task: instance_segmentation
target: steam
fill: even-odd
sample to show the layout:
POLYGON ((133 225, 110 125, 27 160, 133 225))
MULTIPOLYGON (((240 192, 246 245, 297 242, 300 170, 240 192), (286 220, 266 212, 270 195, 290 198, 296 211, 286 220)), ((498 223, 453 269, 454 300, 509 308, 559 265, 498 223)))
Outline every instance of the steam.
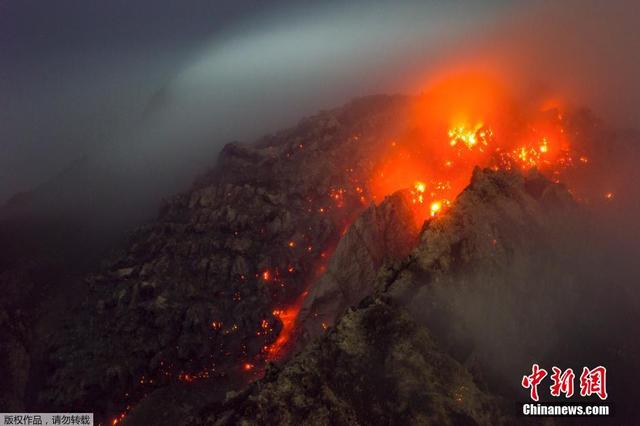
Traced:
MULTIPOLYGON (((480 373, 478 378, 493 391, 512 399, 526 399, 520 384, 521 377, 529 372, 534 362, 550 370, 554 366, 581 371, 583 366, 605 365, 610 372, 609 389, 616 389, 615 397, 620 409, 637 396, 633 383, 638 377, 635 367, 640 351, 637 341, 640 301, 637 285, 640 280, 635 258, 640 249, 638 227, 633 225, 632 213, 609 207, 604 209, 581 206, 584 214, 558 220, 542 235, 527 235, 524 248, 518 244, 510 247, 509 263, 496 270, 491 268, 460 270, 441 281, 424 286, 406 302, 418 322, 427 326, 449 352, 473 372, 480 373)), ((541 395, 548 396, 546 389, 541 395)))
MULTIPOLYGON (((304 115, 341 104, 352 97, 374 93, 418 93, 434 79, 455 69, 479 68, 498 74, 523 93, 544 86, 560 91, 564 99, 590 107, 606 119, 625 126, 635 125, 640 97, 635 76, 639 74, 640 39, 630 13, 633 1, 607 2, 583 1, 526 3, 465 1, 445 3, 404 2, 379 2, 333 3, 305 9, 285 5, 267 12, 260 10, 220 32, 204 48, 201 40, 178 54, 165 53, 152 61, 129 67, 129 77, 110 78, 108 54, 95 62, 99 71, 88 69, 80 80, 77 70, 60 76, 69 95, 59 94, 67 107, 39 100, 57 98, 43 85, 42 92, 20 100, 22 115, 3 108, 3 176, 0 197, 4 198, 49 175, 57 183, 50 203, 60 208, 60 192, 75 205, 92 200, 104 209, 111 205, 131 205, 130 213, 118 210, 118 217, 134 215, 133 223, 151 214, 161 197, 185 189, 194 176, 212 165, 222 145, 233 140, 249 141, 263 134, 293 124, 304 115), (39 117, 57 117, 34 127, 26 113, 28 105, 38 105, 39 117), (82 191, 55 175, 54 169, 67 170, 66 177, 81 183, 82 191), (69 174, 69 164, 80 159, 85 162, 82 175, 69 174), (91 101, 76 94, 91 86, 91 101), (73 81, 84 81, 74 89, 73 81), (61 122, 66 130, 55 128, 61 122)), ((73 55, 59 57, 60 61, 73 61, 73 55)), ((132 64, 140 53, 131 52, 132 64)), ((48 185, 41 192, 51 191, 48 185)))

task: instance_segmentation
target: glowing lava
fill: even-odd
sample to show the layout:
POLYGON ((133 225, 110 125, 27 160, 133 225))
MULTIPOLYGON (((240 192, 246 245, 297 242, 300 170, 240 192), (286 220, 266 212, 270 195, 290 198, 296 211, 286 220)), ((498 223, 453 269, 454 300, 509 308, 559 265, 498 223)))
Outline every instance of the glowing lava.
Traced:
POLYGON ((438 183, 433 186, 421 181, 416 181, 410 191, 411 197, 411 201, 416 218, 416 225, 420 227, 425 217, 434 217, 443 211, 443 208, 450 206, 450 202, 447 198, 442 198, 443 194, 447 192, 448 186, 444 183, 438 183))
POLYGON ((126 417, 128 413, 128 410, 119 414, 111 420, 110 424, 113 426, 114 426, 123 422, 123 421, 126 417))
POLYGON ((286 349, 291 340, 295 330, 297 317, 308 292, 305 290, 293 305, 280 309, 276 309, 272 312, 275 317, 280 320, 282 327, 275 341, 265 348, 266 358, 269 361, 274 361, 279 359, 286 353, 286 349))
POLYGON ((431 216, 433 217, 437 215, 442 209, 443 205, 443 203, 439 201, 435 201, 431 203, 430 208, 431 216))
POLYGON ((409 189, 411 202, 415 205, 416 219, 419 224, 444 212, 457 196, 467 186, 474 167, 508 170, 517 169, 525 171, 534 168, 558 182, 565 172, 579 164, 586 165, 589 161, 587 156, 573 147, 565 127, 564 116, 554 101, 551 108, 549 102, 514 104, 496 82, 481 77, 451 77, 425 93, 416 103, 411 121, 412 131, 389 142, 378 154, 369 185, 374 202, 381 202, 384 197, 402 189, 409 189))
MULTIPOLYGON (((573 147, 565 125, 565 114, 559 110, 558 102, 542 102, 535 105, 517 106, 508 101, 503 89, 494 82, 474 77, 449 79, 427 92, 415 103, 406 132, 392 135, 392 140, 377 139, 380 143, 367 152, 365 172, 356 172, 350 167, 343 171, 349 178, 327 189, 326 197, 320 201, 308 198, 307 211, 311 214, 320 214, 328 220, 340 209, 353 213, 354 217, 334 223, 344 236, 351 222, 364 206, 372 201, 379 203, 387 196, 402 189, 411 203, 418 230, 425 221, 442 215, 467 185, 475 167, 509 170, 527 170, 535 167, 558 183, 568 169, 591 164, 591 157, 573 147)), ((274 342, 264 346, 260 355, 253 358, 241 357, 237 368, 254 378, 261 374, 264 361, 282 360, 288 353, 296 334, 296 321, 308 292, 304 291, 291 305, 282 306, 283 299, 278 299, 272 314, 282 325, 274 342)), ((333 249, 326 247, 315 247, 299 235, 280 243, 289 253, 304 252, 308 257, 320 253, 321 265, 313 268, 314 273, 321 274, 333 249)), ((305 273, 304 269, 290 259, 285 267, 256 270, 255 278, 270 288, 284 288, 285 273, 305 273)), ((213 378, 217 371, 212 367, 193 373, 166 374, 182 382, 213 378)), ((273 317, 256 324, 255 336, 272 336, 274 323, 273 317)), ((210 325, 213 331, 225 334, 234 332, 240 327, 236 324, 229 326, 215 319, 210 325)), ((607 187, 602 189, 605 200, 612 201, 615 194, 607 187)), ((114 425, 124 420, 125 412, 113 419, 114 425)), ((349 143, 360 141, 359 136, 350 136, 349 143)), ((285 300, 290 301, 296 296, 290 293, 285 300)), ((241 300, 239 294, 233 300, 241 300)))
POLYGON ((479 143, 484 146, 488 146, 488 141, 493 135, 491 129, 484 129, 482 123, 478 123, 473 129, 468 129, 463 125, 453 128, 448 131, 449 141, 450 146, 454 147, 460 143, 464 144, 469 149, 473 149, 479 143))

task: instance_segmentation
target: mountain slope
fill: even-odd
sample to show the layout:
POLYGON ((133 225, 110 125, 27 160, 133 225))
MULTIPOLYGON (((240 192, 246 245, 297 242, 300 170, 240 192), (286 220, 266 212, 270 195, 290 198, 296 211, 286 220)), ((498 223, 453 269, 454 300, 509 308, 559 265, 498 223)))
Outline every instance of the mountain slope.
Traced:
MULTIPOLYGON (((334 199, 340 189, 356 185, 370 173, 370 152, 388 140, 388 134, 401 125, 409 98, 397 97, 371 97, 303 121, 297 127, 265 138, 252 146, 230 144, 222 151, 217 168, 199 180, 189 192, 177 196, 164 206, 157 221, 133 233, 124 251, 112 258, 103 270, 87 278, 90 294, 81 312, 75 314, 68 330, 54 341, 53 372, 47 399, 56 406, 77 407, 88 403, 95 411, 116 412, 159 387, 173 383, 241 372, 243 364, 261 362, 278 354, 279 348, 271 349, 284 324, 274 311, 292 305, 316 277, 320 267, 343 230, 365 206, 364 194, 352 192, 334 199)), ((242 380, 250 379, 254 372, 248 372, 242 380)))
MULTIPOLYGON (((408 257, 380 269, 374 283, 350 282, 353 289, 368 285, 373 294, 348 311, 328 331, 284 366, 268 368, 266 376, 241 393, 230 396, 224 404, 213 404, 199 414, 195 424, 521 424, 525 419, 516 420, 513 400, 526 400, 526 391, 520 388, 518 379, 535 361, 545 365, 604 362, 613 369, 628 369, 639 348, 627 345, 628 335, 602 337, 599 328, 618 328, 629 319, 631 304, 622 302, 617 289, 609 288, 602 282, 590 283, 584 264, 571 264, 597 248, 579 248, 587 228, 587 215, 562 185, 554 184, 535 172, 525 177, 520 174, 477 169, 469 185, 446 214, 427 223, 420 235, 420 243, 408 257), (602 311, 598 319, 587 315, 594 308, 602 311), (595 345, 586 353, 585 344, 595 345)), ((615 421, 634 418, 632 413, 621 411, 615 421)), ((615 385, 628 390, 634 381, 617 381, 615 385)), ((632 396, 623 399, 618 392, 618 402, 633 400, 632 396)), ((541 398, 549 399, 546 389, 541 398)))

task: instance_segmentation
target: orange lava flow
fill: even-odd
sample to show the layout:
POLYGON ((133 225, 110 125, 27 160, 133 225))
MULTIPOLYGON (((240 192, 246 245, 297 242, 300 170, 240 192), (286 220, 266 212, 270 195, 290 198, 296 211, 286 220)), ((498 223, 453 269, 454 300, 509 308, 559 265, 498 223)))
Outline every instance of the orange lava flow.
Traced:
MULTIPOLYGON (((360 212, 354 205, 363 208, 372 201, 379 204, 387 196, 404 189, 413 207, 417 227, 446 211, 468 184, 475 167, 503 170, 523 170, 536 169, 556 182, 565 181, 570 174, 604 161, 593 151, 586 151, 577 145, 578 138, 565 117, 561 101, 555 98, 517 103, 513 101, 501 85, 494 80, 476 75, 454 75, 432 86, 414 103, 408 122, 408 129, 391 140, 377 139, 375 146, 367 145, 367 165, 363 172, 354 172, 354 168, 347 168, 348 179, 339 186, 329 188, 326 200, 319 206, 309 197, 308 212, 330 216, 338 209, 353 209, 354 216, 360 212)), ((296 335, 297 319, 308 291, 304 291, 292 304, 273 309, 272 314, 281 324, 280 332, 272 343, 264 346, 261 354, 253 359, 241 359, 240 370, 256 378, 263 373, 263 362, 283 360, 289 353, 296 335)), ((297 267, 289 264, 286 268, 257 271, 256 279, 271 286, 285 287, 282 275, 297 272, 297 267)), ((194 373, 164 371, 163 375, 188 383, 216 376, 215 365, 194 373)), ((303 250, 308 255, 315 255, 314 248, 302 239, 292 239, 286 242, 286 250, 303 250)), ((273 318, 264 318, 256 326, 256 336, 272 336, 274 323, 273 318)), ((326 270, 326 264, 335 247, 323 247, 313 280, 326 270)), ((210 329, 226 334, 238 330, 238 324, 226 325, 219 320, 212 320, 210 329)), ((605 183, 603 192, 598 195, 606 202, 614 202, 616 186, 605 183)), ((336 224, 344 235, 355 216, 336 224)), ((122 422, 129 411, 129 407, 111 421, 112 426, 122 422)), ((361 143, 359 135, 349 137, 349 143, 361 143)))
MULTIPOLYGON (((587 153, 576 149, 570 142, 560 101, 556 99, 521 102, 514 102, 499 82, 485 75, 464 74, 450 76, 434 85, 415 102, 408 118, 408 130, 372 149, 369 160, 373 166, 371 174, 351 187, 331 188, 328 195, 337 208, 343 208, 347 197, 353 194, 359 196, 362 206, 371 201, 379 203, 387 196, 399 190, 406 190, 413 208, 417 228, 427 220, 438 216, 447 210, 467 185, 475 167, 509 170, 519 169, 524 171, 535 168, 558 183, 566 170, 585 166, 590 162, 587 153)), ((296 320, 306 292, 290 306, 274 310, 272 314, 282 322, 282 328, 275 342, 264 348, 267 360, 278 360, 286 354, 296 330, 296 320)), ((264 281, 272 280, 274 275, 266 271, 261 274, 264 281)), ((329 210, 323 207, 317 210, 324 214, 329 210)), ((297 244, 290 240, 289 247, 294 248, 297 244)), ((358 137, 353 137, 349 143, 358 142, 358 137)))
POLYGON ((416 220, 419 224, 446 211, 457 195, 468 185, 471 174, 475 167, 509 170, 514 169, 528 170, 535 168, 557 182, 567 169, 586 165, 589 161, 588 156, 571 146, 565 127, 564 117, 556 102, 545 102, 516 104, 507 97, 501 86, 491 79, 475 76, 454 76, 433 87, 416 102, 411 120, 413 130, 400 138, 390 141, 377 156, 374 171, 368 183, 374 202, 381 202, 384 197, 402 189, 409 189, 416 212, 416 220))
POLYGON ((112 426, 114 426, 123 422, 127 415, 128 411, 126 411, 119 414, 115 417, 113 418, 109 424, 112 426))
POLYGON ((272 314, 282 322, 282 328, 275 341, 265 348, 266 358, 267 361, 276 361, 286 354, 286 349, 291 340, 295 330, 297 318, 305 298, 309 294, 305 290, 292 305, 281 309, 275 309, 272 314))

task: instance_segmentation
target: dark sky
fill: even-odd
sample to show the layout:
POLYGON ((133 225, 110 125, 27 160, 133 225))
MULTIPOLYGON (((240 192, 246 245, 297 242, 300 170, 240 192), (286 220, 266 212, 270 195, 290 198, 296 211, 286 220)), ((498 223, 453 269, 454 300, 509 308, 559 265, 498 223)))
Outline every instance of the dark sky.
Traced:
POLYGON ((269 10, 287 5, 287 1, 279 0, 272 1, 220 0, 213 1, 201 0, 178 1, 174 0, 58 0, 54 2, 39 0, 1 0, 0 5, 0 30, 3 55, 2 64, 28 63, 49 55, 57 55, 65 52, 80 55, 101 50, 120 52, 145 50, 149 55, 160 54, 165 50, 192 46, 232 26, 241 19, 263 14, 269 10))
POLYGON ((40 182, 63 167, 74 155, 78 155, 96 132, 106 132, 97 122, 113 123, 132 113, 150 94, 173 76, 204 42, 221 35, 240 20, 264 13, 267 7, 277 7, 278 2, 234 1, 100 0, 0 0, 0 182, 0 201, 15 189, 25 189, 40 182))
POLYGON ((640 72, 640 43, 637 29, 638 3, 630 0, 504 1, 324 1, 136 0, 0 0, 0 202, 16 191, 30 189, 50 178, 84 153, 98 158, 97 147, 120 146, 119 155, 143 159, 156 154, 158 161, 173 160, 177 151, 197 157, 204 140, 217 146, 236 138, 245 140, 294 122, 318 109, 340 105, 353 96, 384 92, 420 90, 417 83, 444 62, 488 61, 490 52, 528 79, 557 82, 583 96, 580 100, 618 117, 635 117, 635 106, 639 101, 637 77, 640 72), (169 108, 165 115, 138 125, 150 100, 162 88, 169 108), (137 152, 130 156, 126 148, 136 145, 137 152))
MULTIPOLYGON (((32 188, 66 167, 69 162, 92 150, 94 146, 112 142, 118 132, 135 120, 156 91, 172 82, 183 69, 207 54, 207 46, 226 46, 230 37, 241 41, 246 36, 254 44, 274 30, 301 22, 310 26, 318 15, 328 29, 334 16, 340 16, 343 9, 350 9, 356 25, 359 11, 354 15, 350 2, 330 1, 314 2, 219 0, 135 0, 0 0, 0 202, 16 191, 32 188), (327 9, 335 15, 327 17, 327 9)), ((242 107, 241 98, 253 105, 251 90, 232 88, 237 82, 220 81, 230 75, 211 77, 210 83, 232 89, 222 95, 235 111, 242 107)), ((367 2, 358 6, 364 14, 385 2, 367 2)), ((220 100, 216 98, 214 108, 220 108, 220 100)), ((269 68, 265 67, 265 79, 269 78, 269 68)), ((255 50, 240 54, 255 55, 255 50)))

